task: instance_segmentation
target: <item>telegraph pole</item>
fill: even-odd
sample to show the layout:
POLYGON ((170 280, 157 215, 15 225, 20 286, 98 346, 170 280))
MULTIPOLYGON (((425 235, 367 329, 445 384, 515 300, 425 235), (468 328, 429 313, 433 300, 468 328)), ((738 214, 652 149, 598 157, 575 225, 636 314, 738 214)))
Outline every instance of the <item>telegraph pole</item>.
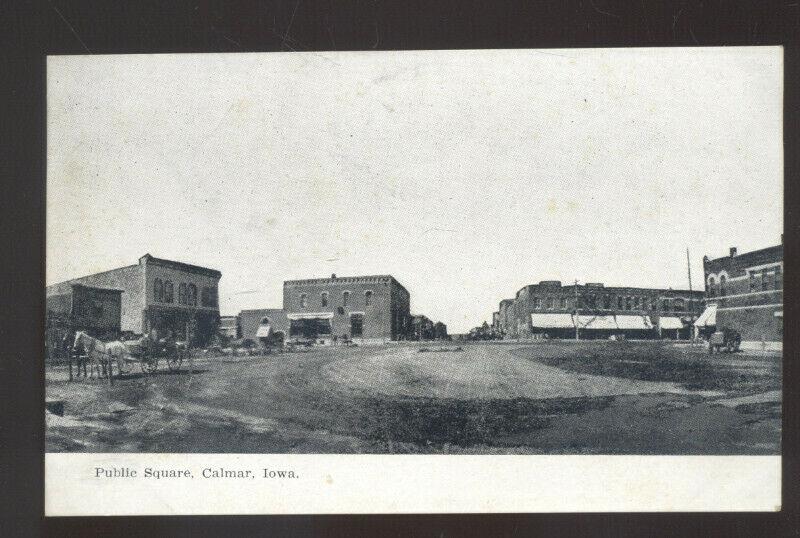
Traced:
POLYGON ((575 292, 575 340, 578 341, 579 339, 579 310, 578 285, 578 281, 579 280, 575 279, 575 288, 574 286, 575 292))

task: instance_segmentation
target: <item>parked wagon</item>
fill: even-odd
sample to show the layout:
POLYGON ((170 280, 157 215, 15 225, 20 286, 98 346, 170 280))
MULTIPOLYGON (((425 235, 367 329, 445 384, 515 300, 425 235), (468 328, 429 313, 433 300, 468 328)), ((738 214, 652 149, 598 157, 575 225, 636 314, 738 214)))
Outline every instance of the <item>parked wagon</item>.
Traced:
POLYGON ((127 361, 138 361, 141 369, 145 374, 152 374, 157 371, 160 360, 166 361, 169 371, 178 371, 184 361, 190 359, 190 351, 186 343, 169 340, 152 341, 147 335, 140 338, 124 342, 128 352, 127 361))

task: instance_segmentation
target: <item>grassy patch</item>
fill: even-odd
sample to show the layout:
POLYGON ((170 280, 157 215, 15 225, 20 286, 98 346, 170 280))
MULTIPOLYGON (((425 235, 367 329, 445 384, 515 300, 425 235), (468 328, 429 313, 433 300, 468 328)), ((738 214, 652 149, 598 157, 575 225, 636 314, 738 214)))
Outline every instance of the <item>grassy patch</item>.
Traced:
POLYGON ((512 350, 517 356, 576 373, 625 378, 646 381, 669 382, 677 383, 689 390, 716 390, 741 393, 754 393, 781 388, 779 363, 764 370, 768 373, 748 374, 707 354, 705 350, 694 348, 680 348, 671 344, 659 342, 588 342, 568 345, 540 345, 512 350))

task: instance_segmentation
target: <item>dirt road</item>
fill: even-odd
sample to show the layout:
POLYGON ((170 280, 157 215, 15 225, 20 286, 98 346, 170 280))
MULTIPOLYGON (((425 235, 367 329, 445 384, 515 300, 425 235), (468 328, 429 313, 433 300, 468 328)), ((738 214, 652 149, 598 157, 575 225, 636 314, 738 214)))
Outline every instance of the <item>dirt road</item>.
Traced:
MULTIPOLYGON (((466 345, 462 351, 420 353, 414 346, 315 349, 309 352, 252 357, 198 359, 191 385, 186 374, 129 375, 117 380, 112 388, 99 381, 67 382, 64 369, 47 371, 47 398, 65 400, 65 416, 48 415, 47 451, 234 452, 283 453, 423 453, 766 454, 779 452, 780 426, 780 392, 760 388, 747 391, 690 389, 670 362, 667 375, 652 377, 614 365, 614 375, 596 375, 603 356, 595 354, 592 363, 579 355, 595 348, 489 345, 466 345)), ((742 363, 768 365, 752 375, 744 368, 735 379, 766 378, 780 386, 779 366, 775 374, 775 358, 742 357, 742 363)), ((633 363, 648 361, 645 349, 633 363)))

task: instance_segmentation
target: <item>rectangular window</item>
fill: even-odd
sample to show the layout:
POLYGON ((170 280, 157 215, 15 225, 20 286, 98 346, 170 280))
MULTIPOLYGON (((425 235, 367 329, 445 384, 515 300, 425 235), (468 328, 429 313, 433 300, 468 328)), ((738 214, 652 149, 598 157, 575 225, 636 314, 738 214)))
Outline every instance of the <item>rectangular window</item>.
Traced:
POLYGON ((770 279, 771 273, 770 275, 770 270, 764 269, 766 270, 762 270, 762 285, 761 287, 762 291, 766 291, 769 289, 770 279))
POLYGON ((351 314, 350 321, 350 331, 351 337, 359 337, 363 336, 363 314, 351 314))
POLYGON ((627 310, 631 310, 632 306, 632 299, 630 296, 626 296, 628 297, 625 297, 625 309, 627 310))
POLYGON ((533 307, 534 309, 538 309, 541 308, 541 301, 539 297, 534 297, 533 300, 533 307))
POLYGON ((624 309, 623 308, 623 298, 622 296, 618 296, 617 299, 617 308, 620 310, 624 309))
POLYGON ((560 301, 560 305, 561 309, 567 309, 567 299, 564 297, 562 297, 560 301))
POLYGON ((553 297, 548 297, 547 299, 546 308, 552 310, 554 306, 554 301, 553 297))
POLYGON ((668 299, 663 299, 662 304, 662 310, 665 311, 665 312, 670 310, 670 304, 668 299))
POLYGON ((774 275, 775 279, 774 286, 776 290, 781 289, 782 289, 782 270, 780 266, 776 266, 778 267, 775 267, 775 273, 774 275))
POLYGON ((750 271, 749 274, 749 286, 750 292, 754 292, 757 291, 758 287, 756 275, 756 271, 750 271))

